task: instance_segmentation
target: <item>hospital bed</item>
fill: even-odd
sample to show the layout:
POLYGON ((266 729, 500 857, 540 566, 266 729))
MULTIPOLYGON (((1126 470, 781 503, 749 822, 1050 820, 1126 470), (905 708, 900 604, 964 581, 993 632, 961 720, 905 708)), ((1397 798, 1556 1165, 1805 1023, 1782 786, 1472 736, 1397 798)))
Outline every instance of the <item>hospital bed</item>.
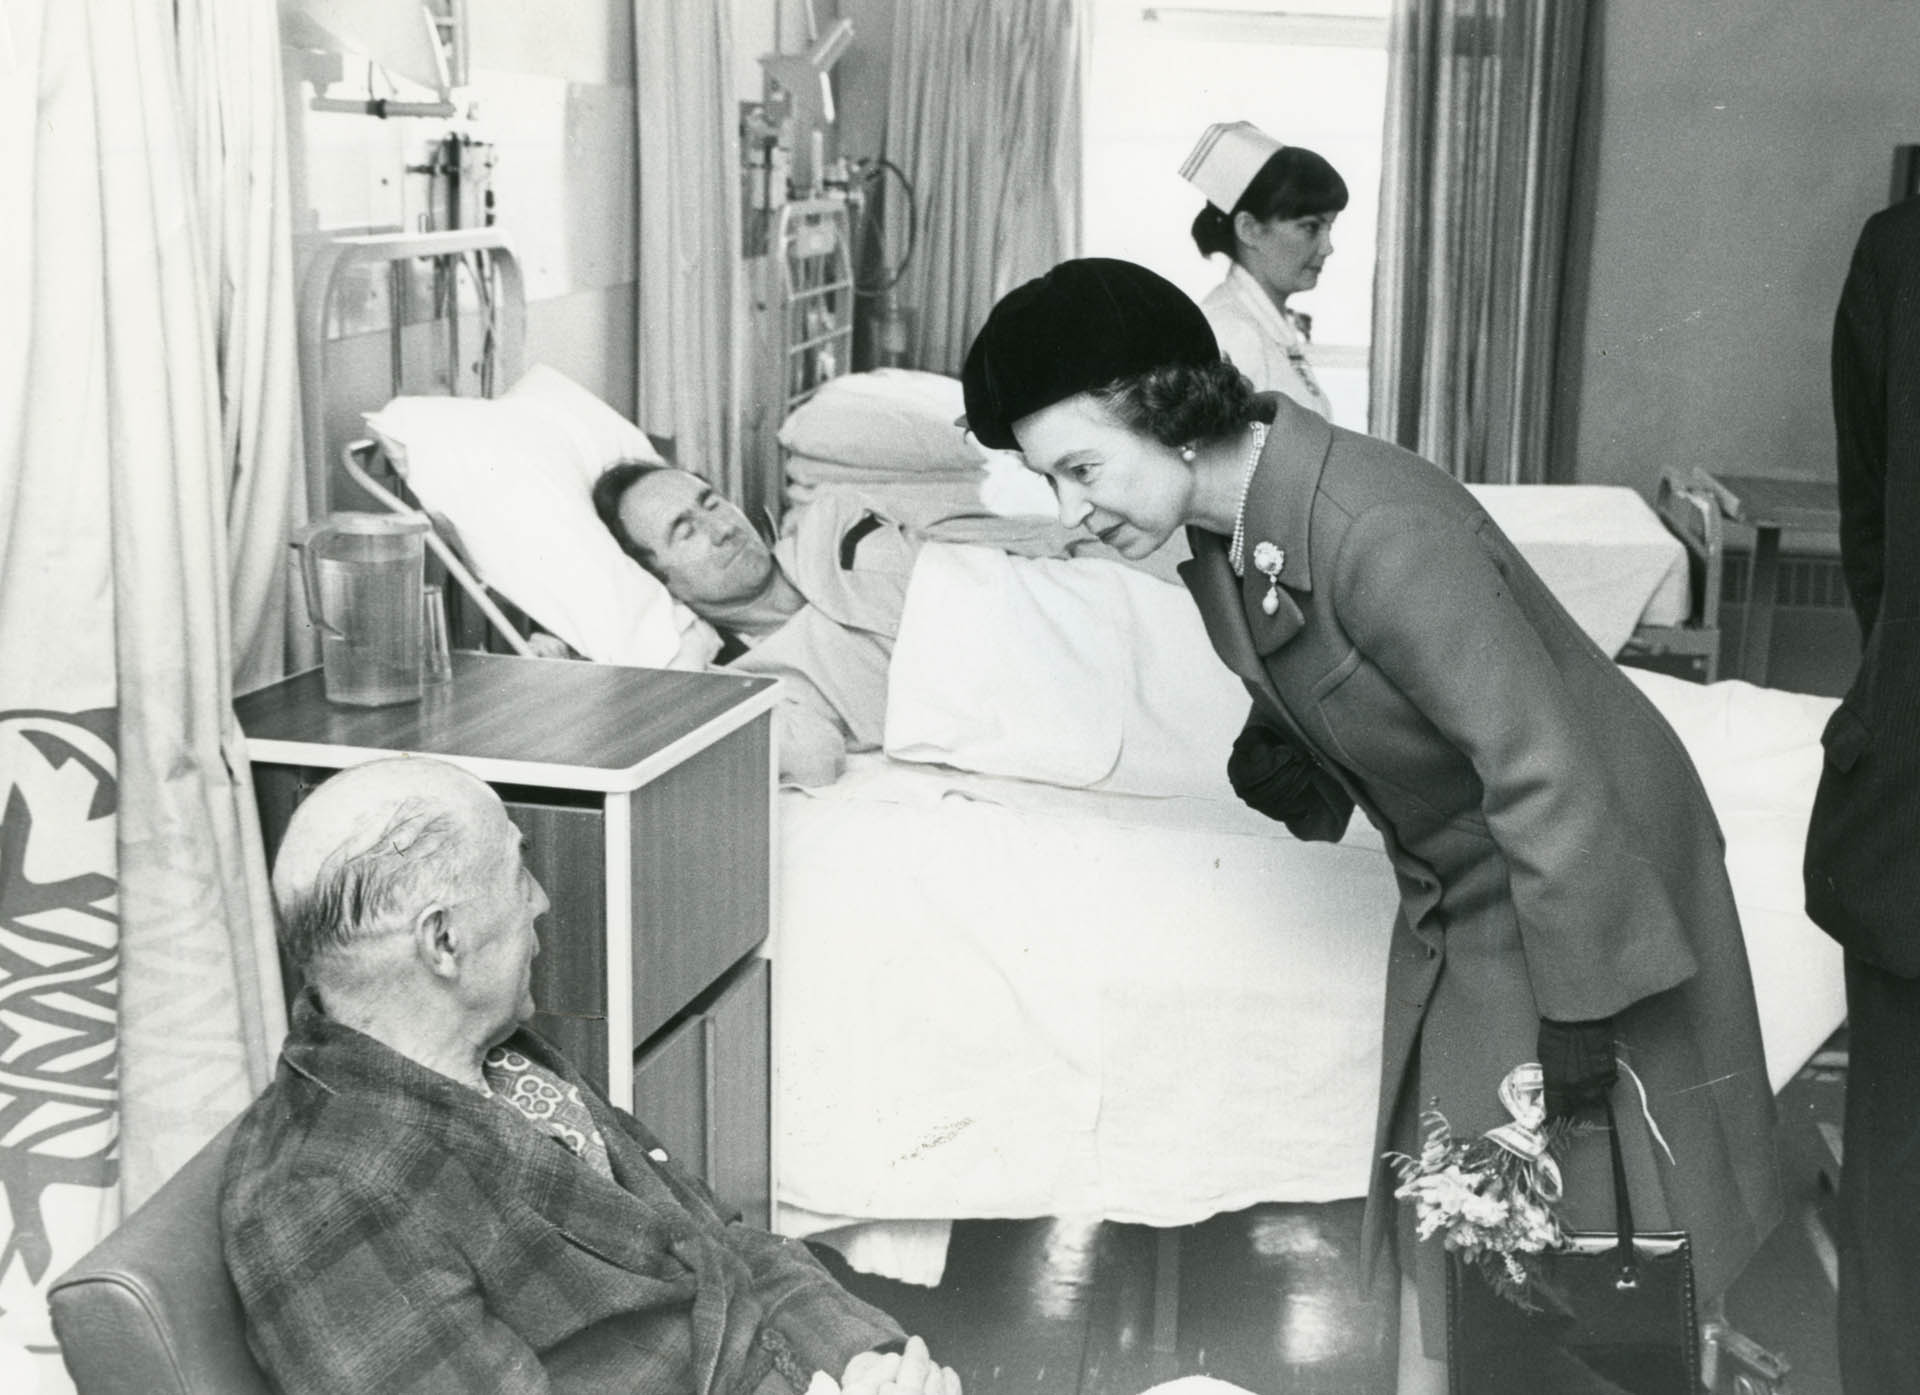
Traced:
MULTIPOLYGON (((1711 682, 1717 676, 1723 514, 1708 485, 1688 473, 1670 469, 1658 481, 1651 507, 1635 490, 1618 486, 1470 486, 1491 515, 1604 650, 1628 660, 1711 682)), ((820 387, 781 426, 788 508, 800 508, 821 489, 852 488, 884 498, 909 522, 935 516, 974 499, 991 511, 1016 515, 1052 513, 1053 501, 1043 481, 1021 468, 1014 453, 988 451, 961 434, 954 424, 963 409, 958 380, 917 370, 886 369, 844 376, 820 387)))
MULTIPOLYGON (((1090 1215, 1171 1227, 1265 1200, 1324 1201, 1361 1193, 1370 1163, 1386 938, 1397 896, 1376 832, 1359 820, 1342 845, 1305 845, 1235 803, 1223 783, 1155 798, 866 756, 833 788, 786 800, 781 941, 784 986, 782 1223, 799 1232, 882 1216, 896 1223, 829 1231, 857 1262, 923 1281, 937 1276, 944 1216, 1090 1215), (865 972, 896 992, 920 973, 935 997, 847 1025, 794 1008, 865 972), (848 1109, 848 1095, 896 1101, 883 1117, 848 1109)), ((1798 869, 1830 699, 1630 671, 1689 746, 1725 828, 1776 1090, 1809 1058, 1845 1015, 1838 953, 1804 917, 1798 869)), ((1631 489, 1490 486, 1474 492, 1578 620, 1607 652, 1709 677, 1718 640, 1719 517, 1680 476, 1665 478, 1651 508, 1631 489)), ((937 517, 975 498, 996 512, 1045 512, 1052 498, 1015 459, 978 450, 951 428, 960 403, 952 380, 897 370, 831 383, 786 421, 790 508, 803 508, 822 490, 855 487, 908 520, 937 517)), ((981 644, 950 671, 915 681, 897 650, 894 695, 935 693, 1020 646, 1005 614, 986 615, 981 644)), ((1233 682, 1182 702, 1189 718, 1217 699, 1211 749, 1224 752, 1246 703, 1233 682)), ((1217 673, 1210 649, 1198 641, 1169 664, 1217 673)), ((1019 679, 999 673, 972 685, 988 691, 1019 679)), ((909 740, 890 723, 890 749, 909 740)))
MULTIPOLYGON (((1341 845, 1303 845, 1233 800, 1214 757, 1183 782, 1152 770, 1133 783, 1052 770, 1060 784, 1016 773, 1032 751, 985 760, 927 738, 951 713, 935 713, 901 741, 919 760, 864 754, 834 786, 781 795, 774 960, 778 1228, 829 1237, 858 1266, 924 1282, 937 1280, 949 1222, 963 1217, 1096 1216, 1172 1227, 1261 1201, 1321 1201, 1361 1194, 1369 1166, 1385 950, 1396 894, 1376 837, 1360 824, 1341 845)), ((657 666, 704 662, 709 636, 614 548, 584 500, 592 476, 613 458, 652 452, 645 435, 560 375, 536 368, 494 399, 401 398, 368 414, 379 446, 356 446, 356 458, 452 521, 480 580, 592 659, 657 666)), ((1725 826, 1776 1089, 1804 1063, 1844 1016, 1839 952, 1803 917, 1797 871, 1828 701, 1725 683, 1702 686, 1648 673, 1639 679, 1690 747, 1725 826)), ((790 507, 805 507, 810 492, 851 483, 888 499, 905 522, 963 496, 1008 513, 1036 507, 1031 481, 1009 460, 960 459, 945 385, 914 379, 928 410, 902 413, 893 401, 836 430, 872 448, 887 416, 932 452, 889 478, 789 431, 790 507)), ((1693 625, 1694 555, 1656 522, 1620 511, 1619 582, 1594 587, 1582 621, 1629 644, 1637 630, 1693 625)), ((1557 516, 1521 545, 1572 602, 1595 552, 1576 522, 1557 516)), ((1223 753, 1245 697, 1201 647, 1191 665, 1223 753)), ((1182 643, 1206 643, 1184 594, 1133 572, 1116 581, 1130 603, 1189 616, 1182 643)), ((1519 520, 1527 499, 1487 497, 1496 518, 1519 520)), ((817 418, 836 395, 823 390, 801 409, 817 418)), ((964 584, 966 561, 946 560, 948 584, 964 584)), ((851 375, 852 392, 873 392, 875 375, 851 375)), ((921 673, 921 690, 938 697, 942 675, 921 673)))

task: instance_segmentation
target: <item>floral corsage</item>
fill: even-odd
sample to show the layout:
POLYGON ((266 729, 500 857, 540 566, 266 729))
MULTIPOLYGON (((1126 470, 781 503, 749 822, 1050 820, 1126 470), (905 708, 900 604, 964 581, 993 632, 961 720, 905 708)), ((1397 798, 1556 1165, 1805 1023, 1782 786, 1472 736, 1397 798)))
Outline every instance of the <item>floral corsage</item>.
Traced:
POLYGON ((1551 1152, 1560 1140, 1561 1126, 1547 1126, 1540 1066, 1529 1063, 1512 1069, 1499 1086, 1499 1095, 1513 1121, 1472 1139, 1457 1139, 1444 1115, 1432 1108, 1422 1115, 1423 1139, 1418 1157, 1394 1151, 1384 1155, 1401 1180, 1394 1196, 1414 1203, 1418 1240, 1439 1237, 1444 1248, 1481 1267, 1492 1289, 1526 1311, 1537 1308, 1531 1293, 1538 1255, 1565 1247, 1565 1234, 1553 1210, 1561 1195, 1561 1176, 1551 1152))

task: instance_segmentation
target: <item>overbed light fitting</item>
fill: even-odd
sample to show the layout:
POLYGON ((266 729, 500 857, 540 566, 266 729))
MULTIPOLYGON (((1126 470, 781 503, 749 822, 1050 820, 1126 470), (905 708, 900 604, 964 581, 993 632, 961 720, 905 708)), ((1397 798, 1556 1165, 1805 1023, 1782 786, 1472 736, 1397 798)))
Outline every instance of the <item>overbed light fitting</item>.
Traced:
POLYGON ((829 73, 855 37, 852 22, 844 17, 836 20, 814 39, 804 54, 769 54, 759 59, 769 83, 788 95, 793 125, 794 183, 801 188, 813 188, 821 173, 812 163, 815 143, 812 136, 835 123, 836 113, 829 73))
POLYGON ((287 44, 337 57, 350 56, 364 59, 394 78, 438 95, 433 102, 376 97, 370 89, 364 98, 316 95, 310 103, 315 110, 390 116, 452 117, 459 113, 453 94, 468 82, 467 0, 433 0, 429 3, 396 4, 391 0, 300 0, 285 12, 285 37, 287 44))

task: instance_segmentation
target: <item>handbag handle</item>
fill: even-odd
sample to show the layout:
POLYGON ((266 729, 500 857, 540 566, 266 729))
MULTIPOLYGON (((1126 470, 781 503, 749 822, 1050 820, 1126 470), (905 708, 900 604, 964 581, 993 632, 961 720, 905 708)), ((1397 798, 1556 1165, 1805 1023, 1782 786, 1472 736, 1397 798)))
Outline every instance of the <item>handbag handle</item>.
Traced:
POLYGON ((1604 1101, 1609 1136, 1613 1181, 1616 1203, 1618 1238, 1616 1252, 1619 1266, 1615 1280, 1616 1290, 1632 1290, 1638 1285, 1638 1256, 1633 1243, 1635 1229, 1623 1156, 1613 1104, 1610 1096, 1604 1101))

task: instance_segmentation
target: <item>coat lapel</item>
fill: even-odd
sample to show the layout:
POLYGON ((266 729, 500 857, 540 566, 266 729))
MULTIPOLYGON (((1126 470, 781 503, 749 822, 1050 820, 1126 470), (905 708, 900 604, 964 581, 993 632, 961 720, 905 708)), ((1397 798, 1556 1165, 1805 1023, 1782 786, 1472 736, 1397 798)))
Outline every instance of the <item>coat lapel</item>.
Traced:
POLYGON ((1310 549, 1310 526, 1313 503, 1332 440, 1332 428, 1323 418, 1283 396, 1268 395, 1274 415, 1258 469, 1253 477, 1246 502, 1244 537, 1247 558, 1244 577, 1239 578, 1242 608, 1256 654, 1270 655, 1294 638, 1305 623, 1294 593, 1305 594, 1313 591, 1310 549), (1252 562, 1262 543, 1270 543, 1283 553, 1277 588, 1252 562), (1270 615, 1264 604, 1271 588, 1278 603, 1270 615))
POLYGON ((531 1199, 551 1222, 631 1272, 655 1278, 674 1278, 683 1270, 684 1260, 674 1248, 694 1237, 703 1207, 694 1197, 682 1195, 667 1173, 644 1157, 645 1148, 558 1053, 546 1050, 544 1040, 525 1032, 509 1043, 577 1088, 604 1140, 616 1180, 608 1180, 576 1158, 561 1142, 501 1111, 512 1164, 524 1170, 514 1190, 531 1199))
POLYGON ((1210 640, 1224 664, 1249 683, 1265 681, 1265 670, 1253 641, 1242 606, 1240 581, 1231 571, 1225 543, 1214 533, 1196 528, 1188 529, 1191 558, 1178 566, 1179 573, 1201 612, 1210 640))
POLYGON ((1245 538, 1248 561, 1244 578, 1233 575, 1224 539, 1203 529, 1188 530, 1192 558, 1178 569, 1201 611, 1212 643, 1224 663, 1279 707, 1283 705, 1271 684, 1264 659, 1297 636, 1305 620, 1294 594, 1313 591, 1309 539, 1312 503, 1331 442, 1331 427, 1315 414, 1279 395, 1266 395, 1275 417, 1246 501, 1245 538), (1269 577, 1252 566, 1251 557, 1262 542, 1274 544, 1283 555, 1271 614, 1264 604, 1270 589, 1269 577))
POLYGON ((532 1199, 546 1218, 581 1247, 626 1271, 635 1290, 649 1307, 689 1303, 692 1391, 707 1395, 729 1388, 759 1317, 752 1276, 744 1261, 718 1239, 719 1218, 704 1201, 681 1188, 664 1164, 657 1168, 645 1155, 651 1140, 612 1110, 561 1056, 532 1033, 521 1033, 512 1044, 576 1087, 607 1144, 617 1181, 609 1181, 536 1128, 508 1117, 515 1164, 526 1170, 508 1185, 532 1199))

